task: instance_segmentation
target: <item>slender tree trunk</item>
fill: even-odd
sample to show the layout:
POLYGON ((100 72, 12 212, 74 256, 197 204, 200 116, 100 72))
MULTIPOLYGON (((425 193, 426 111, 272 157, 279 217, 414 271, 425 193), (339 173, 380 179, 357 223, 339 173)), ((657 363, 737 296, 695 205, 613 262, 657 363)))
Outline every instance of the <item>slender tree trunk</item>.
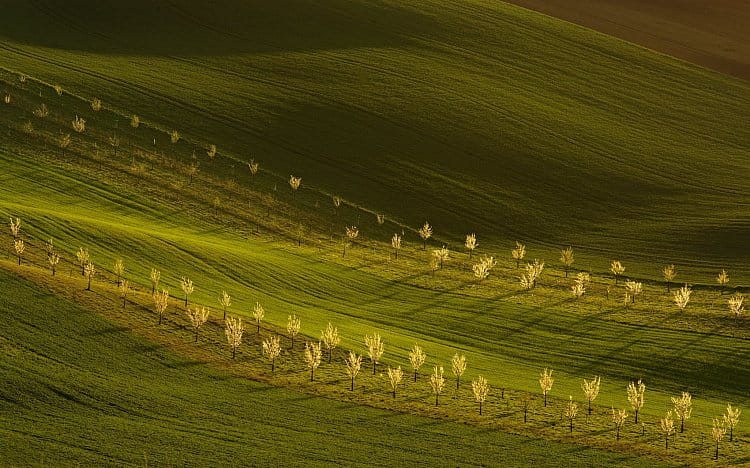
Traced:
POLYGON ((565 269, 565 277, 568 278, 569 270, 567 266, 565 269))
POLYGON ((223 311, 223 320, 226 320, 226 309, 224 306, 223 311))
POLYGON ((619 425, 617 426, 616 427, 616 440, 619 441, 620 439, 620 429, 619 425))
POLYGON ((159 320, 158 324, 161 325, 162 323, 162 314, 160 311, 159 316, 159 320))
POLYGON ((636 410, 634 411, 635 415, 635 422, 637 425, 638 421, 638 410, 636 410))
POLYGON ((439 394, 436 393, 435 398, 435 406, 437 407, 439 404, 439 394))
POLYGON ((588 403, 588 415, 591 415, 592 411, 591 405, 591 401, 589 398, 588 403))
POLYGON ((570 422, 570 433, 574 432, 573 431, 573 420, 571 417, 570 422))
POLYGON ((417 380, 417 369, 415 369, 414 372, 414 382, 418 381, 417 380))
POLYGON ((198 340, 198 330, 196 327, 195 334, 195 341, 197 344, 198 340))
POLYGON ((20 267, 21 263, 21 257, 22 256, 18 255, 18 264, 20 267))
POLYGON ((126 306, 126 296, 123 296, 123 308, 127 307, 126 306))
POLYGON ((91 276, 88 277, 88 281, 87 290, 89 290, 90 292, 91 288, 91 276))
POLYGON ((294 347, 294 337, 292 334, 291 339, 291 345, 290 349, 293 349, 294 347))
POLYGON ((373 375, 377 374, 376 373, 376 366, 377 362, 375 361, 373 361, 373 375))
POLYGON ((669 438, 667 434, 665 437, 665 449, 668 449, 668 442, 669 438))
POLYGON ((527 418, 528 408, 525 407, 524 410, 524 423, 527 423, 527 418))
POLYGON ((669 295, 670 292, 670 283, 671 282, 667 281, 667 291, 669 295))
POLYGON ((185 301, 184 304, 186 308, 188 305, 188 296, 186 293, 185 297, 185 301))
POLYGON ((456 381, 456 387, 457 391, 459 389, 460 381, 460 376, 457 376, 456 381))
POLYGON ((260 331, 260 321, 258 321, 257 324, 257 332, 259 335, 260 331))
POLYGON ((235 359, 236 353, 236 347, 232 347, 232 359, 235 359))
POLYGON ((684 431, 684 419, 681 419, 681 426, 680 433, 683 433, 684 431))
POLYGON ((482 413, 482 403, 480 400, 479 405, 479 414, 481 417, 482 413))
POLYGON ((329 356, 328 363, 330 364, 332 361, 332 355, 333 349, 332 347, 329 351, 329 356))
POLYGON ((718 460, 719 456, 719 444, 717 441, 716 445, 715 454, 715 459, 718 460))
POLYGON ((547 405, 547 395, 545 392, 544 397, 544 407, 548 406, 547 405))
POLYGON ((395 400, 396 396, 396 391, 394 387, 392 394, 393 394, 393 397, 395 400))
POLYGON ((351 380, 351 384, 350 391, 354 391, 354 389, 355 377, 352 377, 351 380))
POLYGON ((733 440, 733 427, 730 427, 730 437, 729 441, 732 442, 733 440))
POLYGON ((275 359, 276 358, 272 359, 272 373, 274 372, 275 368, 275 359))
POLYGON ((395 258, 397 261, 398 257, 398 251, 399 253, 398 249, 395 249, 395 258))
POLYGON ((311 382, 314 381, 314 369, 311 368, 311 376, 310 380, 311 382))

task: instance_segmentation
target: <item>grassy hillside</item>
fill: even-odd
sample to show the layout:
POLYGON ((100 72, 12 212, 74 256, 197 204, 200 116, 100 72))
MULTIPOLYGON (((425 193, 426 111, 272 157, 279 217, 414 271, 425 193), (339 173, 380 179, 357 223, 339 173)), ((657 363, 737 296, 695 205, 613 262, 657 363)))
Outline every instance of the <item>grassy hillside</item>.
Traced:
POLYGON ((5 466, 120 465, 166 466, 173 464, 235 466, 239 464, 330 465, 334 461, 351 465, 479 465, 511 463, 519 449, 524 451, 528 465, 571 464, 583 459, 614 466, 636 466, 638 459, 558 443, 539 441, 460 424, 410 416, 313 397, 223 374, 199 362, 182 358, 162 347, 139 338, 126 329, 43 290, 0 269, 0 307, 4 318, 0 324, 0 377, 4 383, 0 389, 0 459, 5 466))
POLYGON ((484 1, 338 1, 321 3, 301 0, 279 3, 219 1, 210 12, 195 3, 181 0, 166 3, 73 1, 62 8, 57 3, 41 0, 6 4, 0 24, 0 58, 7 67, 35 75, 87 96, 100 96, 107 104, 181 131, 197 141, 218 144, 220 156, 239 161, 225 172, 247 182, 241 162, 254 158, 276 173, 302 175, 304 187, 334 193, 414 227, 429 218, 444 241, 457 242, 465 232, 477 232, 485 247, 506 248, 509 242, 520 238, 551 249, 563 244, 583 245, 603 269, 606 257, 640 255, 642 260, 660 258, 701 268, 702 275, 724 266, 746 275, 748 219, 742 195, 748 191, 749 85, 505 3, 484 1))

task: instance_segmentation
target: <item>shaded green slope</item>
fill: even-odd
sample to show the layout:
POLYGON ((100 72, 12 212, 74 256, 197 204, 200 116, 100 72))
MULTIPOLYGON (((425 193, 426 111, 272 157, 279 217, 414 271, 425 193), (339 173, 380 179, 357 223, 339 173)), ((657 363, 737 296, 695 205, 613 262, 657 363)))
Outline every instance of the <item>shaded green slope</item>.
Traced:
POLYGON ((178 0, 162 4, 76 1, 62 9, 52 2, 43 0, 8 4, 0 24, 0 58, 9 68, 25 71, 171 127, 204 141, 218 143, 221 153, 244 160, 253 157, 280 174, 301 174, 307 187, 316 186, 392 216, 413 226, 429 219, 444 238, 457 241, 464 232, 476 231, 487 247, 521 238, 551 244, 575 243, 603 255, 637 254, 665 257, 681 263, 725 265, 740 269, 750 256, 743 245, 748 229, 746 194, 750 178, 747 121, 750 116, 750 86, 607 37, 498 2, 287 1, 279 3, 220 1, 209 11, 192 2, 178 0))
POLYGON ((0 270, 0 381, 0 462, 7 466, 54 465, 201 465, 224 466, 251 465, 453 465, 544 465, 588 463, 629 466, 641 465, 637 459, 584 448, 514 436, 461 424, 409 416, 312 397, 222 374, 200 363, 186 360, 131 334, 128 330, 54 296, 6 272, 0 270), (524 462, 517 460, 518 451, 524 452, 524 462))

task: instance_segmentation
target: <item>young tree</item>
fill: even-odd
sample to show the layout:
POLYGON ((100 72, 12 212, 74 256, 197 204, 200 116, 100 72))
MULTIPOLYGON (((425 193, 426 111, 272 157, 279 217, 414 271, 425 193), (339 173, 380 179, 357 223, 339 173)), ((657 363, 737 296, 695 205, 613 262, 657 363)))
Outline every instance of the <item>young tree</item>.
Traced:
POLYGON ((638 424, 638 415, 640 410, 643 406, 645 402, 645 391, 646 387, 644 383, 639 379, 637 383, 631 381, 628 385, 627 390, 627 397, 630 404, 634 412, 635 416, 635 423, 638 424))
POLYGON ((398 254, 401 248, 402 244, 402 239, 400 235, 396 234, 395 233, 391 239, 391 243, 393 250, 394 248, 395 259, 398 259, 398 254))
POLYGON ((429 224, 426 220, 424 224, 418 231, 418 235, 422 238, 423 242, 423 250, 426 250, 426 243, 428 239, 432 237, 433 233, 433 229, 430 224, 429 224))
POLYGON ((497 263, 493 256, 485 256, 480 259, 479 263, 473 265, 472 268, 475 277, 480 281, 482 281, 488 277, 489 277, 491 270, 495 267, 497 263))
POLYGON ((252 159, 251 160, 248 164, 248 168, 252 176, 252 180, 254 184, 255 177, 257 174, 259 170, 259 163, 258 163, 254 161, 256 160, 252 159))
POLYGON ((19 267, 21 265, 22 257, 22 255, 25 250, 25 244, 23 240, 19 238, 14 240, 14 249, 16 253, 19 267))
POLYGON ((373 375, 377 374, 376 373, 376 367, 378 363, 384 352, 384 343, 378 333, 373 333, 373 335, 366 335, 364 339, 365 347, 366 347, 373 366, 373 375))
POLYGON ((472 381, 472 391, 474 395, 475 399, 479 405, 479 414, 482 415, 483 413, 483 405, 489 392, 489 386, 487 381, 481 374, 478 378, 472 381))
POLYGON ((682 392, 681 398, 671 397, 671 400, 674 406, 675 413, 680 419, 681 424, 680 429, 680 433, 684 433, 684 427, 685 421, 691 417, 692 411, 692 399, 690 393, 686 392, 682 392))
POLYGON ((476 249, 477 245, 478 247, 476 234, 472 233, 473 234, 467 234, 466 237, 465 242, 465 246, 468 251, 470 260, 472 257, 473 251, 476 249))
POLYGON ((554 378, 552 376, 553 371, 551 369, 545 368, 540 375, 539 383, 544 399, 544 406, 547 407, 547 396, 552 388, 554 382, 554 378))
POLYGON ((46 104, 43 103, 33 111, 33 113, 36 117, 41 119, 46 118, 49 114, 49 110, 46 105, 46 104))
POLYGON ((678 290, 673 293, 673 299, 675 303, 679 310, 684 310, 689 302, 692 293, 692 289, 686 284, 678 290))
POLYGON ((573 424, 578 412, 578 407, 577 403, 573 402, 572 397, 573 396, 569 396, 569 401, 565 409, 565 415, 569 422, 570 433, 574 432, 573 431, 573 424))
POLYGON ((631 303, 635 303, 636 299, 642 292, 642 283, 629 280, 625 282, 626 293, 630 299, 631 303))
POLYGON ((439 396, 442 392, 444 387, 445 381, 443 375, 444 373, 442 365, 441 367, 435 366, 433 373, 430 377, 430 383, 432 391, 435 396, 435 406, 438 406, 439 402, 439 396))
POLYGON ((90 291, 91 289, 91 285, 92 279, 95 275, 96 274, 96 270, 95 266, 92 261, 91 263, 90 261, 85 265, 84 269, 84 273, 86 278, 87 278, 88 282, 86 290, 90 291))
POLYGON ((21 129, 23 133, 30 136, 33 134, 34 130, 34 125, 29 120, 22 125, 21 129))
POLYGON ((60 85, 56 84, 52 86, 54 90, 58 96, 62 96, 63 92, 63 88, 60 85))
POLYGON ((252 312, 253 318, 255 319, 257 327, 257 333, 260 334, 260 330, 261 322, 264 319, 265 311, 262 305, 257 301, 252 312))
POLYGON ((305 346, 305 350, 304 357, 307 364, 311 371, 310 382, 314 381, 314 374, 315 370, 320 364, 322 356, 321 345, 320 341, 317 344, 313 343, 306 342, 305 346))
POLYGON ((353 391, 354 389, 355 379, 359 372, 361 368, 362 360, 362 356, 358 356, 357 354, 350 350, 348 356, 349 357, 345 358, 345 363, 347 374, 351 380, 351 385, 350 390, 353 391))
POLYGON ((117 156, 117 150, 121 144, 120 139, 115 135, 111 135, 113 136, 108 137, 108 141, 109 145, 113 148, 113 155, 115 159, 117 156))
POLYGON ((219 296, 218 300, 223 309, 223 319, 226 319, 226 314, 227 310, 231 305, 231 297, 227 292, 223 290, 221 295, 219 296))
POLYGON ((584 378, 582 385, 582 389, 588 403, 588 415, 591 415, 592 411, 591 404, 597 397, 599 393, 600 387, 600 376, 595 376, 592 380, 588 381, 584 378))
POLYGON ((217 148, 215 144, 210 144, 207 149, 206 152, 209 158, 212 160, 214 159, 217 153, 217 148))
POLYGON ((60 259, 60 255, 54 252, 48 255, 48 262, 50 266, 51 270, 52 276, 55 276, 57 264, 58 266, 60 259))
POLYGON ((561 255, 560 260, 564 267, 565 272, 565 276, 567 279, 569 271, 572 266, 574 262, 574 255, 572 246, 569 246, 568 248, 561 250, 561 255))
POLYGON ((714 418, 712 428, 712 438, 715 443, 715 459, 718 460, 719 456, 719 449, 720 443, 725 435, 727 430, 723 422, 716 418, 714 418))
POLYGON ((188 318, 194 330, 195 334, 195 342, 198 343, 198 338, 199 330, 208 320, 210 313, 210 309, 203 307, 199 306, 195 306, 194 308, 187 311, 188 318))
POLYGON ((343 252, 342 257, 345 257, 347 248, 359 235, 359 229, 355 226, 351 226, 349 227, 345 227, 345 236, 343 246, 343 252))
POLYGON ((627 417, 627 413, 626 409, 620 409, 616 410, 612 407, 612 420, 615 426, 616 432, 616 440, 619 441, 620 437, 620 431, 623 425, 625 420, 627 417))
POLYGON ((14 240, 20 237, 20 234, 21 222, 20 218, 15 218, 15 221, 11 216, 10 221, 10 232, 14 240))
POLYGON ((745 297, 738 293, 731 296, 728 300, 728 305, 730 313, 732 313, 735 320, 737 319, 737 317, 745 311, 744 302, 744 298, 745 297))
POLYGON ((78 262, 81 267, 81 272, 82 276, 85 276, 85 266, 89 263, 90 257, 88 250, 81 247, 76 253, 76 257, 78 262))
POLYGON ((300 177, 296 177, 292 175, 290 175, 289 184, 291 188, 293 195, 296 194, 296 193, 299 188, 301 184, 302 178, 300 177))
POLYGON ((263 341, 262 346, 263 350, 263 354, 267 356, 271 362, 272 370, 272 374, 275 369, 275 359, 279 356, 281 352, 280 337, 277 335, 273 335, 263 341))
POLYGON ((152 295, 155 293, 156 289, 159 285, 161 275, 159 271, 154 268, 152 268, 150 274, 150 279, 152 286, 152 295))
POLYGON ((225 334, 229 345, 232 351, 232 359, 235 359, 237 349, 238 349, 241 344, 242 338, 245 328, 241 318, 228 317, 225 321, 225 334))
POLYGON ((181 288, 185 296, 184 305, 186 308, 188 305, 188 299, 190 295, 194 292, 194 284, 189 278, 183 277, 181 279, 181 288))
POLYGON ((722 295, 725 289, 725 288, 729 281, 729 277, 728 273, 724 270, 722 270, 718 275, 716 279, 717 283, 719 284, 721 289, 720 290, 720 291, 722 295))
POLYGON ((738 424, 741 412, 739 408, 733 408, 731 404, 728 404, 727 407, 726 412, 723 416, 723 420, 725 424, 729 429, 730 433, 730 437, 729 441, 732 442, 733 440, 733 431, 736 425, 738 424))
POLYGON ((539 278, 540 277, 545 265, 543 261, 540 261, 536 258, 533 263, 527 263, 526 268, 526 273, 520 277, 520 283, 522 288, 529 290, 535 287, 539 278))
POLYGON ((433 250, 433 258, 437 261, 439 265, 439 269, 443 269, 443 263, 449 259, 449 251, 444 245, 441 249, 437 249, 433 250))
POLYGON ((93 111, 97 112, 101 110, 102 106, 102 104, 101 100, 97 98, 93 98, 90 104, 93 111))
POLYGON ((125 271, 124 263, 123 263, 122 259, 117 259, 114 264, 113 266, 113 270, 117 278, 117 284, 120 285, 125 271))
POLYGON ((119 284, 118 288, 122 298, 123 302, 123 308, 125 308, 126 307, 127 295, 130 289, 130 284, 128 280, 122 280, 119 284))
POLYGON ((198 173, 199 169, 199 165, 196 163, 192 163, 186 167, 185 170, 186 176, 187 174, 189 178, 188 182, 188 185, 192 184, 193 177, 198 173))
POLYGON ((421 367, 424 363, 426 359, 426 355, 423 350, 419 345, 415 344, 414 345, 409 353, 410 362, 414 371, 414 381, 417 381, 418 372, 421 367))
POLYGON ((525 256, 526 250, 525 245, 520 243, 521 242, 516 241, 516 247, 511 251, 512 257, 515 261, 517 270, 519 268, 520 262, 525 256))
POLYGON ((586 283, 576 280, 572 286, 571 285, 571 290, 576 299, 577 300, 578 300, 585 294, 586 290, 586 283))
POLYGON ((287 331, 291 340, 291 344, 290 348, 293 349, 294 347, 295 336, 299 333, 301 326, 301 320, 295 315, 289 315, 287 323, 287 331))
POLYGON ((57 146, 61 149, 61 153, 63 157, 65 156, 65 152, 66 150, 70 145, 72 141, 72 136, 68 133, 64 134, 61 134, 57 141, 57 146))
POLYGON ((155 292, 153 295, 154 305, 159 318, 158 324, 161 325, 162 323, 163 315, 166 310, 167 309, 170 295, 168 289, 162 289, 162 292, 155 292))
POLYGON ((388 367, 387 371, 390 384, 392 390, 393 398, 396 398, 396 394, 397 388, 401 381, 403 376, 403 372, 400 366, 396 367, 398 368, 394 368, 388 367))
POLYGON ((456 379, 456 389, 459 390, 460 380, 461 376, 463 375, 466 369, 466 359, 465 355, 459 355, 457 352, 452 358, 451 365, 452 363, 452 371, 456 379))
POLYGON ((169 134, 171 143, 174 144, 178 143, 181 137, 180 133, 178 131, 174 130, 172 130, 169 134))
POLYGON ((72 127, 74 131, 80 134, 85 132, 86 126, 86 120, 83 119, 77 116, 76 116, 74 120, 72 122, 72 127))
POLYGON ((339 337, 337 328, 332 326, 331 322, 328 322, 327 326, 321 333, 321 340, 329 354, 328 362, 331 363, 333 350, 337 347, 340 342, 340 337, 339 337))
POLYGON ((660 419, 660 427, 665 439, 665 449, 668 449, 668 444, 669 436, 674 433, 674 421, 672 417, 672 412, 670 409, 666 414, 665 418, 660 419))
POLYGON ((676 278, 676 270, 674 265, 668 265, 663 268, 662 273, 667 286, 667 290, 668 294, 671 292, 670 289, 672 281, 676 278))
POLYGON ((625 268, 619 260, 613 260, 611 263, 610 270, 613 274, 615 279, 615 284, 618 284, 619 278, 625 271, 625 268))
POLYGON ((138 128, 140 125, 140 118, 139 116, 134 114, 135 115, 132 115, 130 120, 130 124, 132 128, 138 128))
POLYGON ((12 100, 11 96, 9 94, 5 94, 4 99, 5 104, 7 105, 11 104, 12 100))

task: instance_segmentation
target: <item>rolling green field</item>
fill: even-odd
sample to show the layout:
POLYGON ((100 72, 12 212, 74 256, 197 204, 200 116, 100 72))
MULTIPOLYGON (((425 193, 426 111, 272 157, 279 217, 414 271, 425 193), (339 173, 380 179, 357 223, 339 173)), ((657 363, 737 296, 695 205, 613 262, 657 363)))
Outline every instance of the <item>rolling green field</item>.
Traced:
POLYGON ((636 466, 642 464, 635 458, 560 443, 539 441, 472 426, 383 411, 301 394, 227 375, 195 361, 185 359, 136 336, 124 328, 0 270, 0 308, 5 312, 0 330, 0 376, 4 383, 0 390, 0 437, 3 441, 0 459, 5 466, 122 465, 162 466, 175 465, 330 465, 333 461, 349 465, 479 465, 512 463, 518 450, 524 452, 528 465, 548 465, 551 458, 560 463, 574 463, 582 459, 613 466, 636 466))
MULTIPOLYGON (((581 401, 580 379, 603 376, 594 427, 583 430, 594 446, 681 463, 708 460, 710 423, 729 402, 745 409, 750 401, 750 334, 745 317, 733 321, 726 311, 726 295, 710 285, 721 266, 729 268, 733 287, 749 279, 746 206, 749 85, 501 2, 285 2, 283 15, 270 3, 223 1, 208 13, 187 2, 110 4, 74 1, 63 10, 47 1, 9 3, 0 22, 0 93, 13 97, 10 104, 0 104, 0 217, 20 216, 28 246, 20 272, 39 283, 45 263, 42 242, 51 236, 64 258, 57 274, 78 289, 74 251, 86 246, 100 271, 94 289, 112 291, 111 264, 122 257, 136 290, 148 297, 148 271, 156 266, 175 300, 169 317, 181 317, 179 278, 189 276, 198 288, 190 300, 219 310, 217 298, 223 289, 234 297, 230 313, 248 318, 256 300, 266 306, 268 326, 283 330, 290 313, 301 317, 303 336, 315 338, 330 320, 344 337, 340 348, 363 353, 362 336, 377 330, 386 338, 385 365, 408 366, 407 351, 417 341, 428 353, 427 367, 446 365, 455 352, 465 353, 469 363, 464 382, 483 374, 495 389, 538 394, 538 372, 546 366, 556 370, 552 409, 538 413, 531 439, 496 429, 517 420, 517 411, 497 412, 486 428, 473 419, 466 424, 403 414, 431 415, 427 388, 407 387, 408 406, 385 412, 379 399, 343 403, 317 397, 293 378, 275 380, 257 370, 236 377, 110 322, 93 298, 55 297, 3 272, 1 310, 13 313, 1 331, 6 356, 0 368, 12 385, 1 392, 3 430, 11 444, 2 455, 16 465, 51 462, 117 463, 233 463, 236 455, 294 464, 330 462, 400 464, 654 464, 591 448, 550 428, 568 395, 581 401), (414 230, 427 218, 435 227, 437 240, 459 251, 463 233, 478 232, 480 252, 500 257, 492 278, 477 284, 464 253, 454 251, 445 269, 432 275, 414 230), (623 445, 610 445, 609 407, 626 407, 625 386, 640 377, 648 384, 643 428, 627 423, 623 445), (671 406, 670 398, 687 389, 695 399, 693 415, 674 452, 660 452, 658 421, 671 406), (546 258, 548 267, 538 288, 521 292, 508 249, 516 239, 529 241, 529 259, 546 258), (557 259, 560 244, 576 246, 577 268, 597 273, 585 300, 575 303, 557 259), (665 259, 678 263, 679 280, 697 283, 692 304, 679 314, 657 277, 665 259), (634 306, 622 306, 622 287, 603 275, 613 255, 626 261, 628 276, 645 279, 645 291, 634 306), (87 119, 87 129, 64 151, 55 144, 77 114, 87 119), (342 259, 340 233, 353 223, 363 235, 342 259), (406 245, 397 261, 389 251, 388 238, 403 229, 406 245), (286 181, 288 173, 303 176, 302 190, 292 194, 286 181), (259 160, 262 172, 253 178, 244 162, 259 160), (36 119, 31 111, 44 102, 51 115, 36 119), (94 113, 87 99, 102 98, 106 109, 94 113), (346 205, 335 211, 329 195, 343 195, 346 205), (145 120, 139 129, 128 125, 133 112, 145 120), (165 133, 175 128, 183 135, 175 145, 165 133), (107 141, 114 134, 123 140, 117 152, 107 141), (204 151, 212 142, 220 149, 213 160, 204 151), (91 426, 105 414, 111 429, 91 426), (201 165, 196 176, 185 175, 190 164, 201 165), (388 221, 378 226, 374 213, 385 213, 388 221), (39 390, 22 398, 20 387, 39 390), (267 421, 243 417, 268 413, 267 421), (48 85, 60 83, 61 97, 48 85)), ((722 462, 748 463, 748 421, 742 418, 733 443, 725 443, 722 462)), ((445 404, 449 415, 465 411, 471 394, 445 404)), ((12 242, 4 236, 5 269, 11 269, 12 242)), ((239 354, 245 363, 258 357, 247 350, 239 354)), ((336 391, 314 390, 337 400, 336 391)))
POLYGON ((0 24, 0 58, 3 64, 111 105, 218 147, 220 154, 243 162, 255 157, 267 170, 304 177, 304 187, 335 193, 415 228, 428 218, 443 241, 456 243, 468 232, 477 232, 485 247, 505 248, 514 240, 526 240, 550 251, 561 245, 580 245, 594 260, 613 256, 650 261, 654 258, 700 268, 702 275, 724 266, 747 279, 749 255, 744 247, 747 232, 748 159, 750 84, 671 59, 609 37, 500 2, 287 1, 279 3, 219 1, 208 11, 193 2, 95 2, 78 0, 64 5, 41 0, 33 2, 7 2, 0 24))

